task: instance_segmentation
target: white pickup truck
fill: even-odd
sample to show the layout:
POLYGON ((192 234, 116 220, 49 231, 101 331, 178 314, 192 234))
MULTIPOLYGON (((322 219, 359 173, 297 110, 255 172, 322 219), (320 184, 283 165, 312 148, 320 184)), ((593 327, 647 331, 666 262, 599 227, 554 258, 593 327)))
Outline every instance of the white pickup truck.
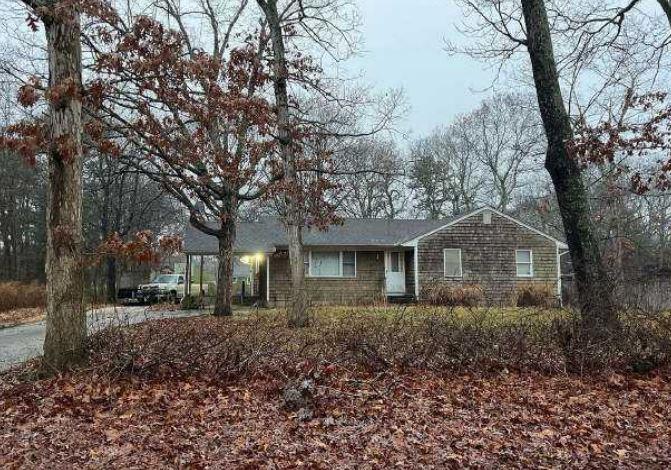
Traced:
POLYGON ((164 301, 172 301, 176 302, 182 299, 184 295, 185 282, 185 278, 184 274, 159 274, 150 283, 139 285, 135 295, 136 302, 145 303, 150 303, 164 301))

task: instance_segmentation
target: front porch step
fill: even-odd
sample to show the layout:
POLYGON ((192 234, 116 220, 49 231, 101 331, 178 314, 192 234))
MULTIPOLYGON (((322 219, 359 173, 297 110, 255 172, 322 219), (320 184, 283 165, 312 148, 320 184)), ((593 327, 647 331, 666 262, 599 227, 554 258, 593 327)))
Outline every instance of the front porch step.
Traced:
POLYGON ((405 304, 414 302, 415 298, 413 294, 404 294, 402 295, 388 295, 387 298, 388 303, 395 304, 405 304))

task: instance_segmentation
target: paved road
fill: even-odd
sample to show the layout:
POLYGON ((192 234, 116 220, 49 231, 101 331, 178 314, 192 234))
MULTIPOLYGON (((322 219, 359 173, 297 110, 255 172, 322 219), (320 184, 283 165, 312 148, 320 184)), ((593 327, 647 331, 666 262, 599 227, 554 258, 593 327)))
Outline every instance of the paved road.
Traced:
MULTIPOLYGON (((38 323, 0 329, 0 371, 8 369, 12 366, 42 354, 42 349, 45 333, 45 321, 38 323)), ((110 325, 137 323, 152 319, 182 317, 202 315, 203 311, 185 311, 181 310, 169 311, 151 311, 144 307, 134 306, 130 307, 122 307, 99 309, 88 312, 88 325, 89 333, 95 332, 110 325)))

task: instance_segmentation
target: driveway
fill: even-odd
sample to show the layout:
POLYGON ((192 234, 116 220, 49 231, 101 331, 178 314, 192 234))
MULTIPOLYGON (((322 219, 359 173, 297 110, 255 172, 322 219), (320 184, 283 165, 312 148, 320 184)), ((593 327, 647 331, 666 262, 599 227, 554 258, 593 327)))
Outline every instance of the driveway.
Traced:
MULTIPOLYGON (((38 323, 0 329, 0 371, 6 370, 12 366, 42 354, 45 331, 45 321, 38 323)), ((91 310, 88 314, 88 327, 89 333, 93 333, 111 325, 139 323, 148 320, 168 318, 196 316, 202 315, 205 311, 187 311, 183 310, 167 311, 150 311, 146 307, 132 306, 130 307, 113 307, 91 310)))

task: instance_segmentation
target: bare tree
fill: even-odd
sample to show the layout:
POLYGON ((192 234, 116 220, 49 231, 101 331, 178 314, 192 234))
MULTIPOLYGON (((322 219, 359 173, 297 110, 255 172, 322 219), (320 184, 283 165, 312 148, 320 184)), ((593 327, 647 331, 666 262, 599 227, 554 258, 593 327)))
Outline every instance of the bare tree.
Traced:
MULTIPOLYGON (((467 51, 473 55, 486 58, 507 59, 520 50, 526 50, 530 60, 536 93, 547 140, 547 150, 545 164, 552 180, 560 211, 575 273, 584 323, 594 334, 616 323, 617 318, 611 294, 611 283, 604 267, 589 205, 588 196, 579 163, 572 155, 569 146, 573 139, 572 122, 564 101, 545 0, 521 0, 521 4, 514 0, 502 2, 491 0, 480 2, 465 0, 466 6, 487 29, 489 36, 481 40, 467 51), (498 42, 492 42, 491 38, 498 38, 498 42)), ((561 53, 560 62, 572 55, 561 53)))
POLYGON ((526 97, 515 95, 497 95, 485 101, 479 108, 458 120, 451 128, 460 151, 481 162, 483 167, 485 186, 494 190, 492 195, 482 195, 485 199, 504 212, 511 209, 517 195, 527 182, 529 174, 535 169, 539 169, 545 145, 541 122, 534 107, 526 97))
MULTIPOLYGON (((84 164, 84 233, 88 250, 93 251, 113 234, 117 234, 122 241, 138 232, 148 230, 158 234, 175 233, 182 228, 182 223, 175 216, 181 209, 160 184, 148 177, 125 158, 112 157, 91 152, 87 157, 84 164)), ((117 257, 108 255, 104 261, 104 281, 106 297, 109 302, 116 302, 117 284, 120 269, 117 257)), ((97 278, 101 270, 96 266, 93 271, 94 278, 93 287, 98 290, 97 278)))
POLYGON ((337 204, 339 213, 350 217, 371 218, 396 218, 403 213, 408 201, 408 196, 405 185, 405 164, 398 150, 393 142, 370 138, 357 139, 334 156, 336 171, 336 179, 342 188, 342 195, 340 200, 337 204))
POLYGON ((587 195, 578 162, 571 155, 568 145, 573 139, 572 123, 565 107, 560 87, 559 78, 552 48, 552 40, 544 0, 522 0, 524 18, 528 36, 524 43, 530 56, 541 115, 543 119, 548 144, 546 160, 546 167, 553 181, 565 229, 576 278, 585 325, 595 332, 614 324, 617 318, 611 295, 612 287, 603 264, 590 213, 587 195))
MULTIPOLYGON (((277 0, 256 0, 264 14, 269 29, 273 53, 273 78, 278 130, 278 140, 284 168, 284 178, 290 188, 298 188, 298 164, 295 151, 290 113, 289 84, 289 75, 286 48, 283 30, 283 24, 278 7, 277 0)), ((302 230, 304 221, 298 199, 288 190, 285 197, 286 219, 292 286, 291 287, 291 301, 288 314, 288 322, 290 326, 299 327, 307 326, 309 320, 307 294, 304 287, 303 246, 302 230)))
MULTIPOLYGON (((302 74, 290 73, 289 66, 297 56, 301 61, 317 48, 333 60, 340 61, 350 53, 356 42, 353 38, 357 21, 349 0, 285 0, 257 0, 267 25, 272 46, 273 75, 277 128, 277 140, 283 165, 285 186, 292 189, 284 192, 283 211, 287 229, 292 282, 288 321, 291 326, 306 326, 309 320, 308 301, 304 285, 304 267, 302 230, 308 221, 301 202, 316 202, 318 198, 300 196, 300 191, 305 192, 305 183, 311 183, 317 175, 327 175, 331 173, 327 168, 306 167, 301 160, 301 152, 305 152, 306 140, 329 138, 334 134, 327 123, 313 117, 319 113, 310 112, 310 108, 300 111, 301 91, 320 99, 324 108, 337 101, 340 109, 336 114, 329 114, 328 119, 337 123, 342 119, 348 120, 348 111, 358 104, 340 96, 330 85, 332 81, 320 73, 302 74), (307 125, 313 129, 301 143, 291 129, 307 125)), ((324 225, 326 212, 317 207, 311 210, 324 225)), ((382 113, 383 117, 373 128, 378 129, 386 123, 391 113, 382 113)), ((312 184, 312 190, 319 188, 320 184, 312 184)), ((306 145, 314 149, 320 146, 306 145)))
POLYGON ((446 128, 435 129, 428 137, 421 138, 412 143, 410 153, 409 188, 413 193, 416 211, 421 215, 432 219, 436 219, 461 213, 474 207, 477 203, 481 186, 483 182, 478 159, 470 152, 469 143, 459 139, 460 123, 446 128))

